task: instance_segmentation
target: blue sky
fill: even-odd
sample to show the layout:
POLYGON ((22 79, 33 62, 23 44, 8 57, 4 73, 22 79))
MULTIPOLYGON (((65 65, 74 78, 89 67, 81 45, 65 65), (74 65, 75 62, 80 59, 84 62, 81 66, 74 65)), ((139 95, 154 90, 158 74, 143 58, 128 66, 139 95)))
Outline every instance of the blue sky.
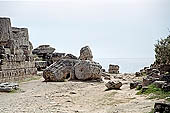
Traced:
POLYGON ((77 56, 79 56, 79 51, 82 46, 88 45, 91 47, 93 54, 95 58, 154 58, 154 45, 158 39, 165 37, 170 34, 167 29, 168 27, 170 28, 170 0, 51 0, 45 1, 37 0, 17 1, 13 0, 11 1, 0 1, 0 16, 4 17, 10 17, 12 22, 12 26, 23 27, 27 27, 29 30, 30 39, 34 46, 35 47, 42 44, 50 44, 51 46, 56 48, 56 52, 61 52, 72 53, 77 56))

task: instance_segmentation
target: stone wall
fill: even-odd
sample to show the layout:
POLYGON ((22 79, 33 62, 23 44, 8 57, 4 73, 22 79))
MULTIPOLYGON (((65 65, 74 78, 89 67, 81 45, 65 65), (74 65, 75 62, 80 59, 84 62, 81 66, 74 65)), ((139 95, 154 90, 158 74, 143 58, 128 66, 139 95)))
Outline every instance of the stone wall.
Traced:
POLYGON ((32 44, 29 40, 28 29, 26 28, 21 28, 11 27, 11 25, 10 18, 0 18, 0 82, 6 82, 22 80, 23 79, 31 76, 36 74, 37 73, 37 69, 35 67, 35 63, 34 58, 32 54, 32 44))

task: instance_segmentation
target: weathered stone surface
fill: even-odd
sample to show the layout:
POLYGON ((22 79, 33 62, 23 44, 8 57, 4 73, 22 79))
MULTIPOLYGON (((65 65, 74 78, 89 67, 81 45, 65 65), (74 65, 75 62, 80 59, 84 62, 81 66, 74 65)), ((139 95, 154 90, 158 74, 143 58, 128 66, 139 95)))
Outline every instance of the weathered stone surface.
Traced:
POLYGON ((89 46, 84 46, 86 47, 81 48, 80 53, 80 55, 79 59, 82 60, 88 60, 92 61, 93 57, 92 52, 89 46))
POLYGON ((107 80, 111 80, 111 77, 109 76, 105 76, 104 79, 107 80))
POLYGON ((137 82, 131 82, 130 85, 130 89, 138 88, 136 87, 141 83, 137 82))
POLYGON ((40 71, 46 68, 47 66, 47 61, 37 61, 36 60, 35 65, 38 70, 39 71, 40 71))
POLYGON ((162 88, 166 83, 167 85, 166 81, 154 81, 153 84, 158 88, 162 88))
POLYGON ((5 82, 7 83, 1 83, 0 86, 0 92, 10 92, 14 90, 17 90, 19 87, 20 86, 16 83, 11 83, 5 82))
POLYGON ((4 18, 0 17, 0 45, 6 45, 6 42, 12 38, 11 25, 10 18, 4 18))
POLYGON ((113 89, 120 89, 120 88, 122 85, 122 83, 118 81, 119 82, 110 81, 104 85, 110 90, 113 89))
POLYGON ((163 64, 165 65, 160 65, 160 68, 159 69, 161 74, 165 74, 166 72, 170 73, 170 65, 166 64, 168 65, 163 64))
POLYGON ((142 84, 142 86, 147 86, 151 84, 155 81, 157 80, 153 78, 144 78, 142 84))
POLYGON ((140 77, 141 75, 141 73, 140 72, 136 72, 135 75, 136 77, 140 77))
POLYGON ((62 58, 64 59, 79 59, 77 57, 71 54, 67 54, 67 55, 62 58))
POLYGON ((87 60, 83 60, 79 62, 75 65, 75 74, 77 79, 82 80, 87 80, 96 79, 100 79, 102 74, 102 67, 99 63, 93 62, 87 60))
POLYGON ((70 80, 75 78, 74 67, 74 65, 78 62, 80 61, 73 59, 62 59, 59 61, 54 63, 47 68, 43 71, 43 76, 46 82, 47 81, 64 81, 65 79, 70 80))
POLYGON ((164 74, 160 76, 160 80, 163 81, 167 81, 165 82, 170 83, 170 74, 166 75, 164 74))
POLYGON ((56 49, 49 46, 51 45, 40 45, 40 46, 36 48, 31 52, 34 54, 39 55, 48 54, 52 54, 55 50, 56 49))
POLYGON ((169 91, 170 91, 170 84, 163 84, 161 89, 166 92, 169 91))
POLYGON ((110 64, 109 67, 109 68, 108 72, 114 74, 118 74, 119 72, 119 66, 118 65, 114 65, 110 64))
POLYGON ((88 61, 84 61, 73 59, 62 59, 59 61, 54 63, 44 70, 43 75, 45 81, 64 81, 65 79, 69 80, 73 79, 86 80, 93 80, 100 79, 101 77, 101 70, 102 66, 97 63, 88 61))
POLYGON ((170 104, 168 103, 155 103, 154 108, 154 113, 170 113, 170 104))
POLYGON ((52 62, 56 62, 63 58, 65 55, 65 53, 53 53, 52 56, 52 62))
POLYGON ((106 72, 106 70, 104 69, 102 69, 102 72, 106 72))
POLYGON ((11 27, 11 23, 9 18, 0 18, 0 82, 15 81, 21 80, 29 76, 36 74, 37 70, 35 67, 35 64, 34 59, 32 55, 32 48, 33 48, 31 43, 29 40, 28 29, 26 28, 21 28, 11 27))

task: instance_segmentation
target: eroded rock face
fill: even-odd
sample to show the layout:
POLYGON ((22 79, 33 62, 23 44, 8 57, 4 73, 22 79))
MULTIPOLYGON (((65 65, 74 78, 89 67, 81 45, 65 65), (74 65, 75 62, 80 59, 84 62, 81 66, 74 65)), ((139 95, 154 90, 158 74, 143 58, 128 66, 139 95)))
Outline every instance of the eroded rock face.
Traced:
POLYGON ((1 18, 0 16, 0 42, 3 43, 4 43, 12 38, 11 25, 11 23, 10 18, 1 18))
POLYGON ((73 79, 84 80, 96 80, 101 78, 102 72, 101 68, 102 69, 101 65, 95 62, 85 61, 78 60, 74 59, 62 59, 59 61, 54 63, 44 70, 43 75, 45 81, 64 81, 65 79, 69 80, 73 79))
POLYGON ((99 63, 88 61, 84 61, 86 60, 82 61, 81 61, 75 65, 75 75, 77 79, 82 80, 87 80, 96 79, 100 79, 102 74, 102 67, 99 63))
POLYGON ((32 44, 29 40, 28 29, 26 28, 22 28, 12 27, 11 24, 10 18, 1 18, 0 16, 0 82, 8 82, 21 80, 25 78, 36 74, 37 72, 35 65, 34 59, 32 55, 32 48, 33 48, 32 44))
POLYGON ((79 59, 77 57, 72 54, 67 54, 67 55, 62 58, 64 59, 79 59))
POLYGON ((154 113, 170 113, 170 103, 155 103, 154 108, 154 113))
POLYGON ((33 53, 34 54, 39 55, 48 54, 52 54, 55 50, 56 49, 49 46, 51 45, 40 45, 40 46, 36 48, 32 51, 33 53))
POLYGON ((86 47, 81 48, 80 53, 80 55, 79 59, 82 60, 88 60, 92 61, 93 57, 92 52, 89 46, 84 46, 86 47))
POLYGON ((64 81, 65 79, 70 80, 75 78, 74 67, 74 65, 78 62, 79 62, 78 60, 70 59, 62 59, 59 61, 54 63, 44 70, 43 75, 43 76, 46 82, 47 81, 64 81))

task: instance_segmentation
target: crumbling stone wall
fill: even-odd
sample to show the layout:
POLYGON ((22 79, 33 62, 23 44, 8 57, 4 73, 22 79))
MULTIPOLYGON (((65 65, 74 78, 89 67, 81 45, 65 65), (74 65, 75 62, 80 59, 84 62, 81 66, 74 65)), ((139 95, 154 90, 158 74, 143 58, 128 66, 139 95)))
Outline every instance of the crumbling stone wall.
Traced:
POLYGON ((35 64, 34 59, 32 53, 32 44, 29 40, 28 29, 26 28, 21 28, 11 27, 11 23, 10 18, 0 18, 0 82, 18 81, 19 80, 23 79, 29 76, 31 76, 37 73, 37 69, 35 68, 35 64))

